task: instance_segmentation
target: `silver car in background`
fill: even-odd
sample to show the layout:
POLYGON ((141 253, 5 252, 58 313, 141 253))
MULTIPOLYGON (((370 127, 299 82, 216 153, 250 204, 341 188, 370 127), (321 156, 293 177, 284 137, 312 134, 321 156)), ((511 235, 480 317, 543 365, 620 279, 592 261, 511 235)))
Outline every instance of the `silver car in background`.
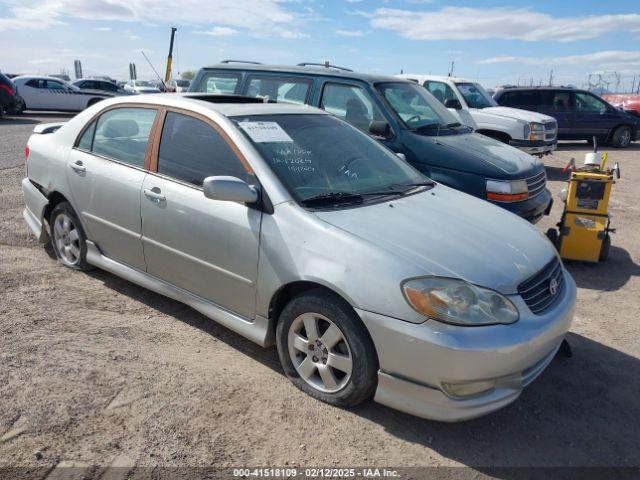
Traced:
POLYGON ((336 406, 352 406, 372 397, 378 402, 421 417, 454 422, 486 414, 510 403, 552 360, 571 324, 577 288, 549 241, 530 224, 507 211, 431 181, 367 135, 323 111, 306 106, 261 103, 254 98, 177 95, 123 97, 104 101, 62 125, 39 125, 28 142, 27 177, 23 181, 26 222, 42 243, 50 240, 60 262, 75 269, 98 267, 186 304, 262 346, 276 345, 285 374, 304 392, 336 406))

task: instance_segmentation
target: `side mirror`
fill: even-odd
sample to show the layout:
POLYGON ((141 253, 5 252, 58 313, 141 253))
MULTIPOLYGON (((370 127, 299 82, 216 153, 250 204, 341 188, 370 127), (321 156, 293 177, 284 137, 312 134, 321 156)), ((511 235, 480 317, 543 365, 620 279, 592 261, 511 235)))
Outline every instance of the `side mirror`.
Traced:
POLYGON ((450 98, 445 100, 444 105, 447 108, 451 108, 457 110, 461 110, 462 106, 459 100, 454 98, 450 98))
POLYGON ((389 123, 385 121, 371 121, 369 127, 369 132, 373 135, 382 137, 387 138, 391 135, 391 129, 389 123))
POLYGON ((258 193, 256 189, 238 178, 230 176, 212 176, 204 178, 203 185, 203 190, 205 197, 215 200, 236 202, 237 203, 245 203, 249 204, 254 203, 258 200, 258 193))

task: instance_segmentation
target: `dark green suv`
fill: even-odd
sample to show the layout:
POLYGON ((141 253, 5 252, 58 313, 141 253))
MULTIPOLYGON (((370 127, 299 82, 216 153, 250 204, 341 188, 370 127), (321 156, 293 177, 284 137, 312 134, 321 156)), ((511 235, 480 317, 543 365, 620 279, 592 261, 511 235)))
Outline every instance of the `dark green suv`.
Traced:
POLYGON ((300 64, 296 66, 269 66, 256 63, 229 60, 199 70, 188 91, 268 97, 272 100, 305 104, 321 108, 375 137, 391 150, 402 156, 418 170, 439 182, 498 205, 534 223, 550 211, 552 200, 546 185, 546 171, 540 160, 513 147, 474 132, 468 127, 462 125, 423 86, 393 77, 358 73, 339 67, 314 64, 300 64))

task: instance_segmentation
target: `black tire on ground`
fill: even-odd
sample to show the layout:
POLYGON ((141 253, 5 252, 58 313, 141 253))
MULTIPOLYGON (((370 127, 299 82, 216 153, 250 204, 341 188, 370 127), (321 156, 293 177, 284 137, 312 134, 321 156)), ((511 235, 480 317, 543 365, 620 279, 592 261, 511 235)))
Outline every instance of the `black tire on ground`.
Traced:
POLYGON ((611 239, 609 234, 607 233, 604 238, 602 243, 600 252, 599 257, 599 261, 606 261, 608 257, 610 249, 611 243, 611 239))
POLYGON ((546 233, 546 235, 551 242, 557 250, 559 247, 559 239, 558 230, 554 228, 549 228, 546 233))
POLYGON ((54 207, 49 217, 50 234, 51 246, 58 260, 64 265, 70 268, 83 271, 94 268, 86 262, 87 246, 86 241, 87 237, 75 212, 68 202, 61 202, 54 207), (79 255, 77 261, 70 262, 64 258, 56 241, 56 233, 54 232, 56 219, 61 215, 65 215, 70 219, 77 234, 77 243, 79 247, 79 255))
POLYGON ((616 148, 626 148, 630 145, 631 141, 631 127, 622 125, 624 126, 617 127, 613 133, 611 139, 611 145, 616 148))
POLYGON ((347 407, 356 405, 373 396, 377 385, 378 362, 374 344, 362 322, 349 304, 337 295, 319 289, 307 292, 291 300, 285 307, 279 317, 276 332, 276 340, 279 357, 284 371, 287 376, 299 389, 313 397, 329 404, 340 407, 347 407), (298 317, 308 313, 319 314, 331 320, 341 331, 350 351, 352 362, 351 376, 343 387, 338 391, 331 393, 324 392, 312 386, 300 376, 294 366, 289 353, 288 337, 291 326, 298 317))

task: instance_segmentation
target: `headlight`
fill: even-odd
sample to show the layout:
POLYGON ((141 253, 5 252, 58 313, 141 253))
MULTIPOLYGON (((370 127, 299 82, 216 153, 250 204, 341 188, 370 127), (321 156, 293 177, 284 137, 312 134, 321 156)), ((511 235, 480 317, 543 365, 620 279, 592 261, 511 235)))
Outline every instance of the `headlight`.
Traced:
POLYGON ((524 130, 524 138, 530 141, 540 141, 545 139, 545 129, 544 124, 540 123, 532 122, 527 125, 525 125, 524 130))
POLYGON ((525 180, 515 180, 511 181, 495 180, 486 180, 487 199, 502 202, 512 202, 524 200, 528 198, 528 187, 525 180))
POLYGON ((408 303, 418 312, 433 319, 451 324, 469 326, 500 324, 510 324, 516 322, 519 317, 516 307, 504 296, 492 290, 476 286, 462 280, 440 277, 422 277, 405 281, 402 285, 403 292, 408 303))

